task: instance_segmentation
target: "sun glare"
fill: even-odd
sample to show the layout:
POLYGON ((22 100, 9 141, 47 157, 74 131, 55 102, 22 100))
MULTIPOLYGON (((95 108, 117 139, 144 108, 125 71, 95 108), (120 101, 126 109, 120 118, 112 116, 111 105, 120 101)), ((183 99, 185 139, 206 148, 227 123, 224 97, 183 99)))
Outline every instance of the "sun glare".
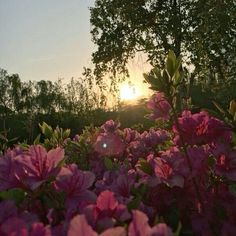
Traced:
POLYGON ((120 87, 120 96, 121 100, 126 101, 134 100, 140 97, 141 95, 140 89, 136 86, 130 83, 129 84, 125 84, 120 87))

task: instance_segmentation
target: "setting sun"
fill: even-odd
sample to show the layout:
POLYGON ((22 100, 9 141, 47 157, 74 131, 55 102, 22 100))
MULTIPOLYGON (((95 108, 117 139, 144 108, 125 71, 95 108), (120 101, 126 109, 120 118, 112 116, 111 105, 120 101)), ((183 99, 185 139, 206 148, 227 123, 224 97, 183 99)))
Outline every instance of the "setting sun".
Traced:
POLYGON ((141 94, 140 89, 136 86, 130 83, 129 84, 125 84, 120 87, 120 96, 121 100, 134 100, 141 96, 141 94))

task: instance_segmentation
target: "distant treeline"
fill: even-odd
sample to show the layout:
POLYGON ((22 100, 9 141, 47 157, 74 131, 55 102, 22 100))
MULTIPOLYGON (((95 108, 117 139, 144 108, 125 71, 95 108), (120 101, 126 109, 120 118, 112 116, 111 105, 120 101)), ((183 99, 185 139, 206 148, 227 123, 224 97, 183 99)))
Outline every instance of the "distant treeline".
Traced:
MULTIPOLYGON (((85 70, 83 77, 76 79, 72 78, 68 83, 63 84, 61 79, 55 82, 42 80, 40 81, 33 81, 23 82, 20 78, 18 74, 13 74, 9 75, 6 70, 0 69, 0 131, 13 137, 18 136, 31 140, 34 136, 34 131, 38 124, 38 122, 47 121, 53 125, 60 124, 60 125, 64 124, 70 126, 74 116, 80 117, 93 110, 103 110, 106 105, 106 99, 104 91, 94 82, 89 69, 85 70)), ((80 126, 83 125, 83 119, 80 119, 80 126)))
POLYGON ((53 82, 44 80, 23 82, 20 78, 18 74, 13 74, 9 75, 6 70, 0 69, 0 132, 10 138, 18 137, 18 141, 26 140, 31 143, 39 132, 38 124, 44 121, 54 127, 58 126, 64 128, 70 128, 72 136, 81 132, 84 127, 92 124, 96 126, 100 125, 109 119, 119 120, 127 127, 137 123, 141 123, 145 124, 150 122, 144 118, 146 113, 145 106, 141 104, 118 111, 118 100, 114 102, 113 106, 109 105, 109 109, 107 109, 107 97, 110 101, 116 94, 110 94, 106 97, 106 91, 97 84, 90 75, 89 69, 86 70, 82 78, 76 79, 72 78, 67 84, 63 84, 61 80, 53 82))
POLYGON ((84 76, 78 79, 72 78, 67 84, 63 84, 61 79, 59 79, 55 82, 42 80, 40 81, 34 81, 22 82, 18 74, 9 75, 6 70, 0 69, 0 112, 1 114, 5 113, 6 115, 24 113, 34 113, 50 114, 54 112, 61 111, 71 113, 80 113, 87 110, 102 108, 105 106, 105 95, 102 91, 101 87, 97 86, 96 83, 90 75, 90 71, 85 71, 84 76))

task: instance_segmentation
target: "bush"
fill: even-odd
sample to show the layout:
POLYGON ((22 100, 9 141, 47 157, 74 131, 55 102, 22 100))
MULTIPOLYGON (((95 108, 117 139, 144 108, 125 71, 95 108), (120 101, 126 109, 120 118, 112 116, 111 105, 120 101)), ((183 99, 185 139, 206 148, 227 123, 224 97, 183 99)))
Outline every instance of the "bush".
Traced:
MULTIPOLYGON (((227 124, 217 118, 210 116, 207 112, 191 113, 188 109, 180 113, 175 105, 175 97, 177 86, 170 90, 162 86, 163 90, 154 94, 148 104, 151 113, 149 117, 157 122, 158 126, 142 132, 129 128, 121 129, 119 124, 110 119, 99 128, 87 127, 80 136, 76 135, 73 139, 69 139, 69 130, 58 129, 54 130, 44 122, 41 127, 44 139, 36 138, 34 145, 21 144, 5 152, 0 159, 0 235, 67 235, 71 236, 84 235, 161 235, 165 236, 178 235, 236 235, 236 151, 235 134, 227 124)), ((161 73, 159 77, 159 86, 163 81, 165 73, 161 73)), ((235 111, 235 107, 232 102, 230 112, 235 111)), ((169 86, 175 85, 169 80, 169 86)))

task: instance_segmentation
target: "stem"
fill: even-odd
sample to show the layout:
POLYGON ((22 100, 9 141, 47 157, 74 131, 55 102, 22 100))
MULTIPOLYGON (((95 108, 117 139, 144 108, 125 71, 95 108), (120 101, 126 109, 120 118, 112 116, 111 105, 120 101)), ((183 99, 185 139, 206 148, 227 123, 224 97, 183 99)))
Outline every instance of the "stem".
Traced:
MULTIPOLYGON (((178 117, 174 106, 172 102, 173 101, 168 101, 170 105, 173 112, 174 122, 175 120, 177 131, 179 132, 180 142, 181 140, 181 145, 183 148, 184 153, 187 160, 188 166, 190 170, 191 173, 193 169, 189 154, 188 155, 187 148, 187 147, 182 136, 182 131, 179 124, 178 119, 178 117)), ((197 182, 195 177, 192 177, 193 184, 196 196, 200 203, 202 211, 205 212, 205 208, 204 203, 201 196, 200 191, 198 187, 197 182)))

